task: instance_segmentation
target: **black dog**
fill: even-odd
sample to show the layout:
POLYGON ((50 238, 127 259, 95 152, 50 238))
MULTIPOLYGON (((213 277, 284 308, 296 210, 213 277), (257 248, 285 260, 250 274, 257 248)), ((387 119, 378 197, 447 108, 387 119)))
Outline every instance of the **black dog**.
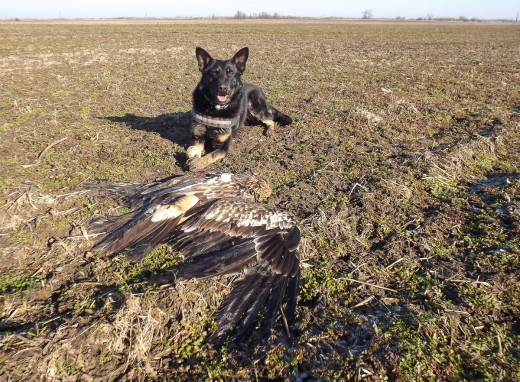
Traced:
POLYGON ((241 81, 241 76, 245 69, 249 53, 248 48, 240 49, 230 60, 221 60, 213 59, 204 49, 196 47, 196 56, 202 77, 193 94, 193 102, 191 130, 192 140, 187 150, 189 170, 200 170, 208 166, 217 160, 225 157, 229 149, 231 140, 238 130, 246 121, 265 126, 265 135, 273 135, 275 123, 286 125, 292 123, 292 119, 287 115, 279 111, 267 102, 266 97, 261 88, 241 81), (203 157, 204 150, 207 154, 203 157))

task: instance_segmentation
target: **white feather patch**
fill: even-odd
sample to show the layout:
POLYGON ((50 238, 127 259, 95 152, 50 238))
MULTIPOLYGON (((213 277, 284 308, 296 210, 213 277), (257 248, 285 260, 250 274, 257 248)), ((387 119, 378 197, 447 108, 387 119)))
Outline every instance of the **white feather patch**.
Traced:
POLYGON ((232 178, 232 174, 228 173, 223 173, 218 176, 213 177, 209 179, 206 183, 206 184, 210 185, 214 185, 222 182, 224 183, 228 183, 230 182, 232 178))
POLYGON ((266 218, 262 216, 257 216, 255 217, 250 214, 249 216, 239 220, 236 222, 237 227, 245 227, 249 226, 250 227, 265 226, 268 222, 266 218))
POLYGON ((153 214, 150 220, 155 223, 169 219, 173 219, 183 214, 195 205, 199 200, 195 195, 185 195, 178 199, 174 204, 166 205, 162 205, 157 207, 153 210, 153 214))
POLYGON ((232 174, 228 173, 222 173, 220 177, 220 180, 227 183, 228 182, 230 182, 232 177, 232 174))

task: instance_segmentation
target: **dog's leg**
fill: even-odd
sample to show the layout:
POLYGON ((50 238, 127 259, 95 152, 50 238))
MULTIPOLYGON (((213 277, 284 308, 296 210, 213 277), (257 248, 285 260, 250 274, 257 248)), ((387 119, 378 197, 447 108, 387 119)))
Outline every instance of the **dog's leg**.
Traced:
POLYGON ((275 107, 268 103, 268 107, 273 117, 274 122, 275 122, 281 126, 285 126, 290 124, 293 122, 291 117, 275 108, 275 107))
POLYGON ((189 160, 195 157, 201 157, 203 152, 204 146, 204 144, 200 142, 196 142, 187 148, 186 153, 186 154, 189 160))
POLYGON ((254 99, 254 98, 250 100, 249 107, 249 111, 252 117, 261 123, 265 127, 264 131, 264 135, 269 136, 273 136, 275 129, 275 123, 273 114, 271 113, 267 103, 264 99, 258 98, 254 99))
POLYGON ((227 151, 222 149, 218 149, 211 152, 201 157, 194 157, 189 159, 187 163, 190 171, 198 171, 202 170, 210 165, 216 161, 223 158, 227 155, 227 151))
POLYGON ((192 126, 191 130, 192 132, 192 141, 190 145, 186 150, 186 154, 189 160, 195 157, 201 157, 203 154, 205 142, 206 127, 203 125, 196 124, 192 126))
POLYGON ((292 123, 292 118, 285 114, 286 113, 281 112, 274 107, 270 104, 266 102, 267 109, 269 112, 264 114, 268 116, 268 119, 261 119, 262 123, 266 126, 264 133, 265 135, 270 136, 274 134, 274 127, 277 125, 285 126, 292 123))
POLYGON ((222 145, 217 149, 202 156, 194 156, 187 161, 190 171, 199 171, 207 167, 216 161, 222 159, 226 156, 229 149, 230 144, 231 140, 231 132, 221 132, 215 136, 215 140, 222 145))
POLYGON ((265 119, 267 120, 261 120, 265 127, 264 131, 264 135, 265 135, 268 137, 274 136, 275 129, 275 125, 276 125, 274 121, 269 119, 265 119))
POLYGON ((248 110, 250 115, 261 123, 265 127, 264 131, 264 135, 269 136, 274 135, 275 127, 275 117, 272 106, 268 104, 265 95, 261 89, 257 87, 249 94, 248 110))

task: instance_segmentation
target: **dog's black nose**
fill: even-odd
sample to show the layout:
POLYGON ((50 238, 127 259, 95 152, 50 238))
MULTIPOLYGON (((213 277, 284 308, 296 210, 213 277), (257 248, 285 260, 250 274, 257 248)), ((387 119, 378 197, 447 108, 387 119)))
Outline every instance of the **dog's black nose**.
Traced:
POLYGON ((226 93, 228 89, 229 88, 225 85, 220 85, 219 88, 219 92, 222 93, 226 93))

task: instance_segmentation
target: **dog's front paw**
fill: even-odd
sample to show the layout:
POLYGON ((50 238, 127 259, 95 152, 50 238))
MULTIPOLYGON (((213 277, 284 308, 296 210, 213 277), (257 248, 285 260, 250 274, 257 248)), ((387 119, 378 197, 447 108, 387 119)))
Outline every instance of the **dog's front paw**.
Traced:
POLYGON ((264 135, 267 137, 273 137, 275 134, 275 130, 274 125, 270 126, 269 126, 264 129, 264 135))
POLYGON ((189 170, 190 171, 194 172, 203 170, 204 168, 208 166, 209 163, 207 162, 206 157, 195 156, 191 158, 186 162, 189 170))
POLYGON ((191 159, 198 156, 199 157, 203 156, 202 155, 202 152, 200 148, 196 146, 191 146, 186 150, 186 154, 189 159, 191 159))

